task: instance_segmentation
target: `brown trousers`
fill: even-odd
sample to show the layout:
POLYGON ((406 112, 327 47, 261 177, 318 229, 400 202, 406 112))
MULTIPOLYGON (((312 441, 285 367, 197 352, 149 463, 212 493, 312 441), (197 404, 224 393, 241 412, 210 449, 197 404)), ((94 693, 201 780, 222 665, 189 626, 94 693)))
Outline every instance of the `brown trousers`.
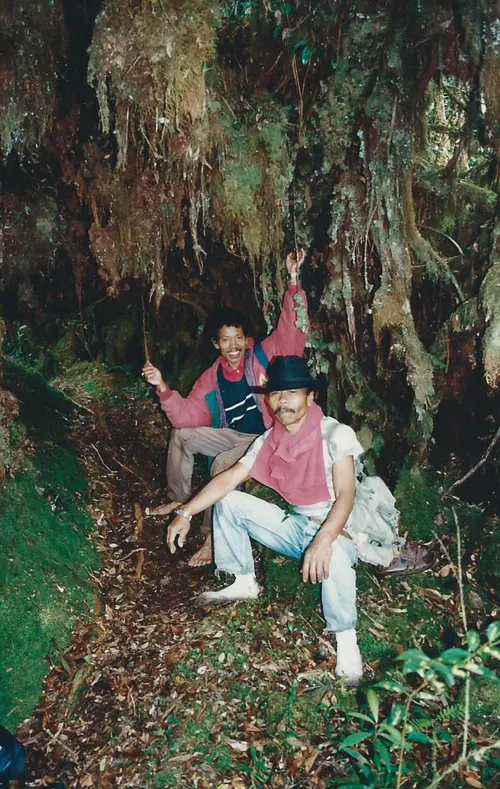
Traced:
MULTIPOLYGON (((198 427, 190 428, 174 429, 171 434, 167 460, 167 492, 172 501, 186 502, 191 496, 194 455, 199 454, 214 458, 210 472, 212 477, 231 467, 243 456, 252 442, 257 438, 256 434, 242 433, 229 428, 198 427)), ((204 535, 210 533, 212 508, 208 508, 205 512, 201 530, 204 535)))

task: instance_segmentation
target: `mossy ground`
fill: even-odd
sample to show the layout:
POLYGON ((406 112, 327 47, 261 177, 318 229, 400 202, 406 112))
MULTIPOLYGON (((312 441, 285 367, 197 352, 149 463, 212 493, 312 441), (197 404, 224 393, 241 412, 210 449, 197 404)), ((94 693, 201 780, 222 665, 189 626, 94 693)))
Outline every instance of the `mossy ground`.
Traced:
POLYGON ((94 590, 88 574, 99 566, 98 553, 90 538, 94 523, 86 509, 86 482, 70 446, 64 442, 63 411, 67 416, 74 408, 62 395, 49 387, 38 374, 27 371, 17 364, 8 366, 7 379, 22 386, 23 397, 22 414, 28 432, 29 454, 15 477, 7 480, 3 491, 0 515, 0 673, 2 691, 0 695, 0 721, 11 729, 33 711, 39 698, 42 682, 58 652, 66 647, 70 640, 72 630, 81 617, 94 609, 94 590))
MULTIPOLYGON (((146 521, 146 555, 143 579, 137 582, 137 551, 143 544, 134 538, 132 552, 128 543, 136 527, 128 512, 137 510, 147 471, 135 476, 135 489, 126 492, 127 501, 116 507, 117 472, 102 466, 101 459, 119 458, 112 440, 125 448, 127 465, 136 461, 126 441, 136 446, 162 446, 161 425, 153 417, 156 408, 149 389, 126 370, 95 363, 79 367, 63 386, 72 399, 95 407, 97 401, 109 434, 86 439, 96 466, 88 466, 115 503, 106 509, 114 542, 123 531, 125 544, 113 548, 113 594, 107 593, 105 612, 96 623, 100 647, 92 649, 94 634, 85 626, 47 685, 52 728, 62 719, 72 750, 79 754, 67 775, 87 776, 81 744, 101 752, 103 736, 109 744, 106 773, 154 789, 176 785, 238 787, 283 787, 278 775, 292 776, 310 789, 318 774, 325 777, 327 789, 343 785, 351 777, 350 759, 337 748, 358 724, 351 716, 367 712, 366 692, 376 681, 400 677, 396 657, 407 648, 420 647, 433 656, 460 643, 461 622, 455 578, 435 571, 410 578, 380 580, 369 566, 358 566, 359 640, 367 672, 357 694, 345 689, 335 678, 334 640, 324 630, 319 587, 301 582, 300 564, 263 549, 257 550, 257 570, 266 592, 258 601, 200 612, 190 599, 209 578, 211 570, 194 571, 161 550, 159 531, 146 521), (127 751, 140 730, 144 747, 138 763, 115 755, 127 751), (88 722, 101 721, 104 733, 84 731, 88 722), (133 660, 122 658, 132 642, 139 648, 133 660), (132 414, 140 421, 116 434, 117 423, 132 422, 132 414), (102 693, 116 684, 130 693, 102 693), (77 697, 68 689, 78 680, 77 697), (72 670, 64 679, 65 661, 72 670)), ((22 479, 14 481, 10 495, 8 545, 3 545, 4 556, 13 544, 22 564, 13 582, 22 585, 26 627, 20 634, 24 674, 8 673, 11 686, 8 713, 19 697, 36 699, 46 655, 67 642, 72 623, 93 601, 85 582, 86 567, 93 566, 80 505, 86 494, 63 441, 66 415, 43 437, 40 420, 31 429, 39 446, 22 479), (18 546, 13 526, 22 501, 29 507, 29 539, 18 546), (43 574, 43 598, 29 562, 29 550, 39 556, 43 574), (22 650, 34 637, 38 651, 29 650, 30 665, 22 650), (73 556, 79 556, 79 570, 71 569, 73 556), (50 517, 50 529, 41 528, 50 517), (54 536, 58 553, 52 552, 54 536)), ((443 477, 431 469, 403 470, 397 489, 404 527, 412 537, 427 538, 437 528, 454 558, 454 520, 451 503, 461 524, 466 513, 455 501, 445 502, 443 477)), ((460 699, 450 698, 451 722, 442 725, 459 732, 464 717, 460 699)), ((474 727, 490 720, 495 696, 487 689, 483 710, 474 713, 474 727)), ((60 395, 50 403, 62 409, 76 407, 60 395)), ((269 498, 269 492, 254 484, 248 491, 269 498)), ((60 766, 48 748, 45 757, 56 771, 60 766)), ((471 510, 471 522, 463 525, 466 533, 478 512, 471 510)), ((15 623, 15 609, 10 615, 10 631, 15 623)), ((95 769, 89 768, 94 782, 99 779, 95 769)), ((50 387, 40 401, 53 395, 50 387)), ((51 412, 45 407, 45 422, 51 412)))
POLYGON ((446 473, 433 467, 422 467, 408 464, 400 472, 395 491, 396 503, 401 513, 400 528, 402 534, 407 534, 410 539, 427 541, 437 537, 449 536, 456 537, 456 521, 458 521, 463 537, 470 535, 477 529, 483 511, 481 507, 462 501, 458 498, 446 495, 446 490, 450 485, 450 480, 446 473))

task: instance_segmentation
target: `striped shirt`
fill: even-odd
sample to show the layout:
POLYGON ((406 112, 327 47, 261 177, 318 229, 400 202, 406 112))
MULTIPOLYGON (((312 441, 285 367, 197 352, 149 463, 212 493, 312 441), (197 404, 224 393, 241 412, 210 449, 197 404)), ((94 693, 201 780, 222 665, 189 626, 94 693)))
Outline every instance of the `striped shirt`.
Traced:
POLYGON ((221 364, 217 372, 219 388, 226 416, 228 427, 239 432, 251 434, 261 434, 265 428, 261 412, 244 374, 239 381, 228 380, 225 376, 221 364))

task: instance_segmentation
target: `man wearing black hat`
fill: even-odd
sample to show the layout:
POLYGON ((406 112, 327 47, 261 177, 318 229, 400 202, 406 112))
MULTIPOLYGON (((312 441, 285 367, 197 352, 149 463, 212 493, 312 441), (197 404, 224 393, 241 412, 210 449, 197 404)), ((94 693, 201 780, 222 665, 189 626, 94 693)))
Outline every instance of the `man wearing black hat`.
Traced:
MULTIPOLYGON (((311 378, 306 362, 298 356, 275 357, 268 369, 268 381, 264 391, 275 420, 272 427, 256 440, 244 456, 233 466, 212 479, 206 487, 180 510, 168 529, 167 542, 171 553, 176 551, 175 540, 182 546, 189 531, 191 517, 214 503, 214 552, 217 569, 234 574, 235 582, 221 591, 204 593, 198 598, 198 604, 255 598, 260 592, 255 576, 250 537, 282 554, 303 560, 302 573, 303 582, 322 583, 322 603, 327 629, 336 633, 337 645, 336 674, 352 685, 362 676, 362 662, 356 638, 356 578, 354 566, 359 556, 372 562, 367 546, 372 542, 363 526, 373 523, 376 509, 365 494, 365 514, 355 507, 357 459, 364 451, 351 428, 324 414, 314 400, 314 392, 327 384, 311 378), (250 477, 278 492, 295 509, 290 513, 273 504, 235 489, 250 477)), ((397 536, 397 512, 395 507, 391 527, 387 526, 388 535, 377 535, 376 563, 389 564, 400 545, 397 536)), ((394 500, 386 487, 383 491, 385 510, 389 510, 394 500)))

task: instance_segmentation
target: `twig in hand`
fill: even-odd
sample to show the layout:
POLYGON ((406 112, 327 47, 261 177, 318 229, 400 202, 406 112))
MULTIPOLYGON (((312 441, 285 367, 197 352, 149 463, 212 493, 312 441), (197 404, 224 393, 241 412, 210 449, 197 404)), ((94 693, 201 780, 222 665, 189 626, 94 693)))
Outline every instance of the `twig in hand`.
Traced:
POLYGON ((481 460, 461 478, 453 483, 447 492, 449 493, 457 487, 462 484, 474 474, 480 468, 485 464, 488 458, 496 444, 500 438, 500 426, 494 436, 481 460))
POLYGON ((145 308, 144 293, 143 289, 141 293, 142 311, 142 324, 143 340, 145 357, 146 363, 150 363, 150 358, 148 346, 147 342, 146 327, 145 308))

